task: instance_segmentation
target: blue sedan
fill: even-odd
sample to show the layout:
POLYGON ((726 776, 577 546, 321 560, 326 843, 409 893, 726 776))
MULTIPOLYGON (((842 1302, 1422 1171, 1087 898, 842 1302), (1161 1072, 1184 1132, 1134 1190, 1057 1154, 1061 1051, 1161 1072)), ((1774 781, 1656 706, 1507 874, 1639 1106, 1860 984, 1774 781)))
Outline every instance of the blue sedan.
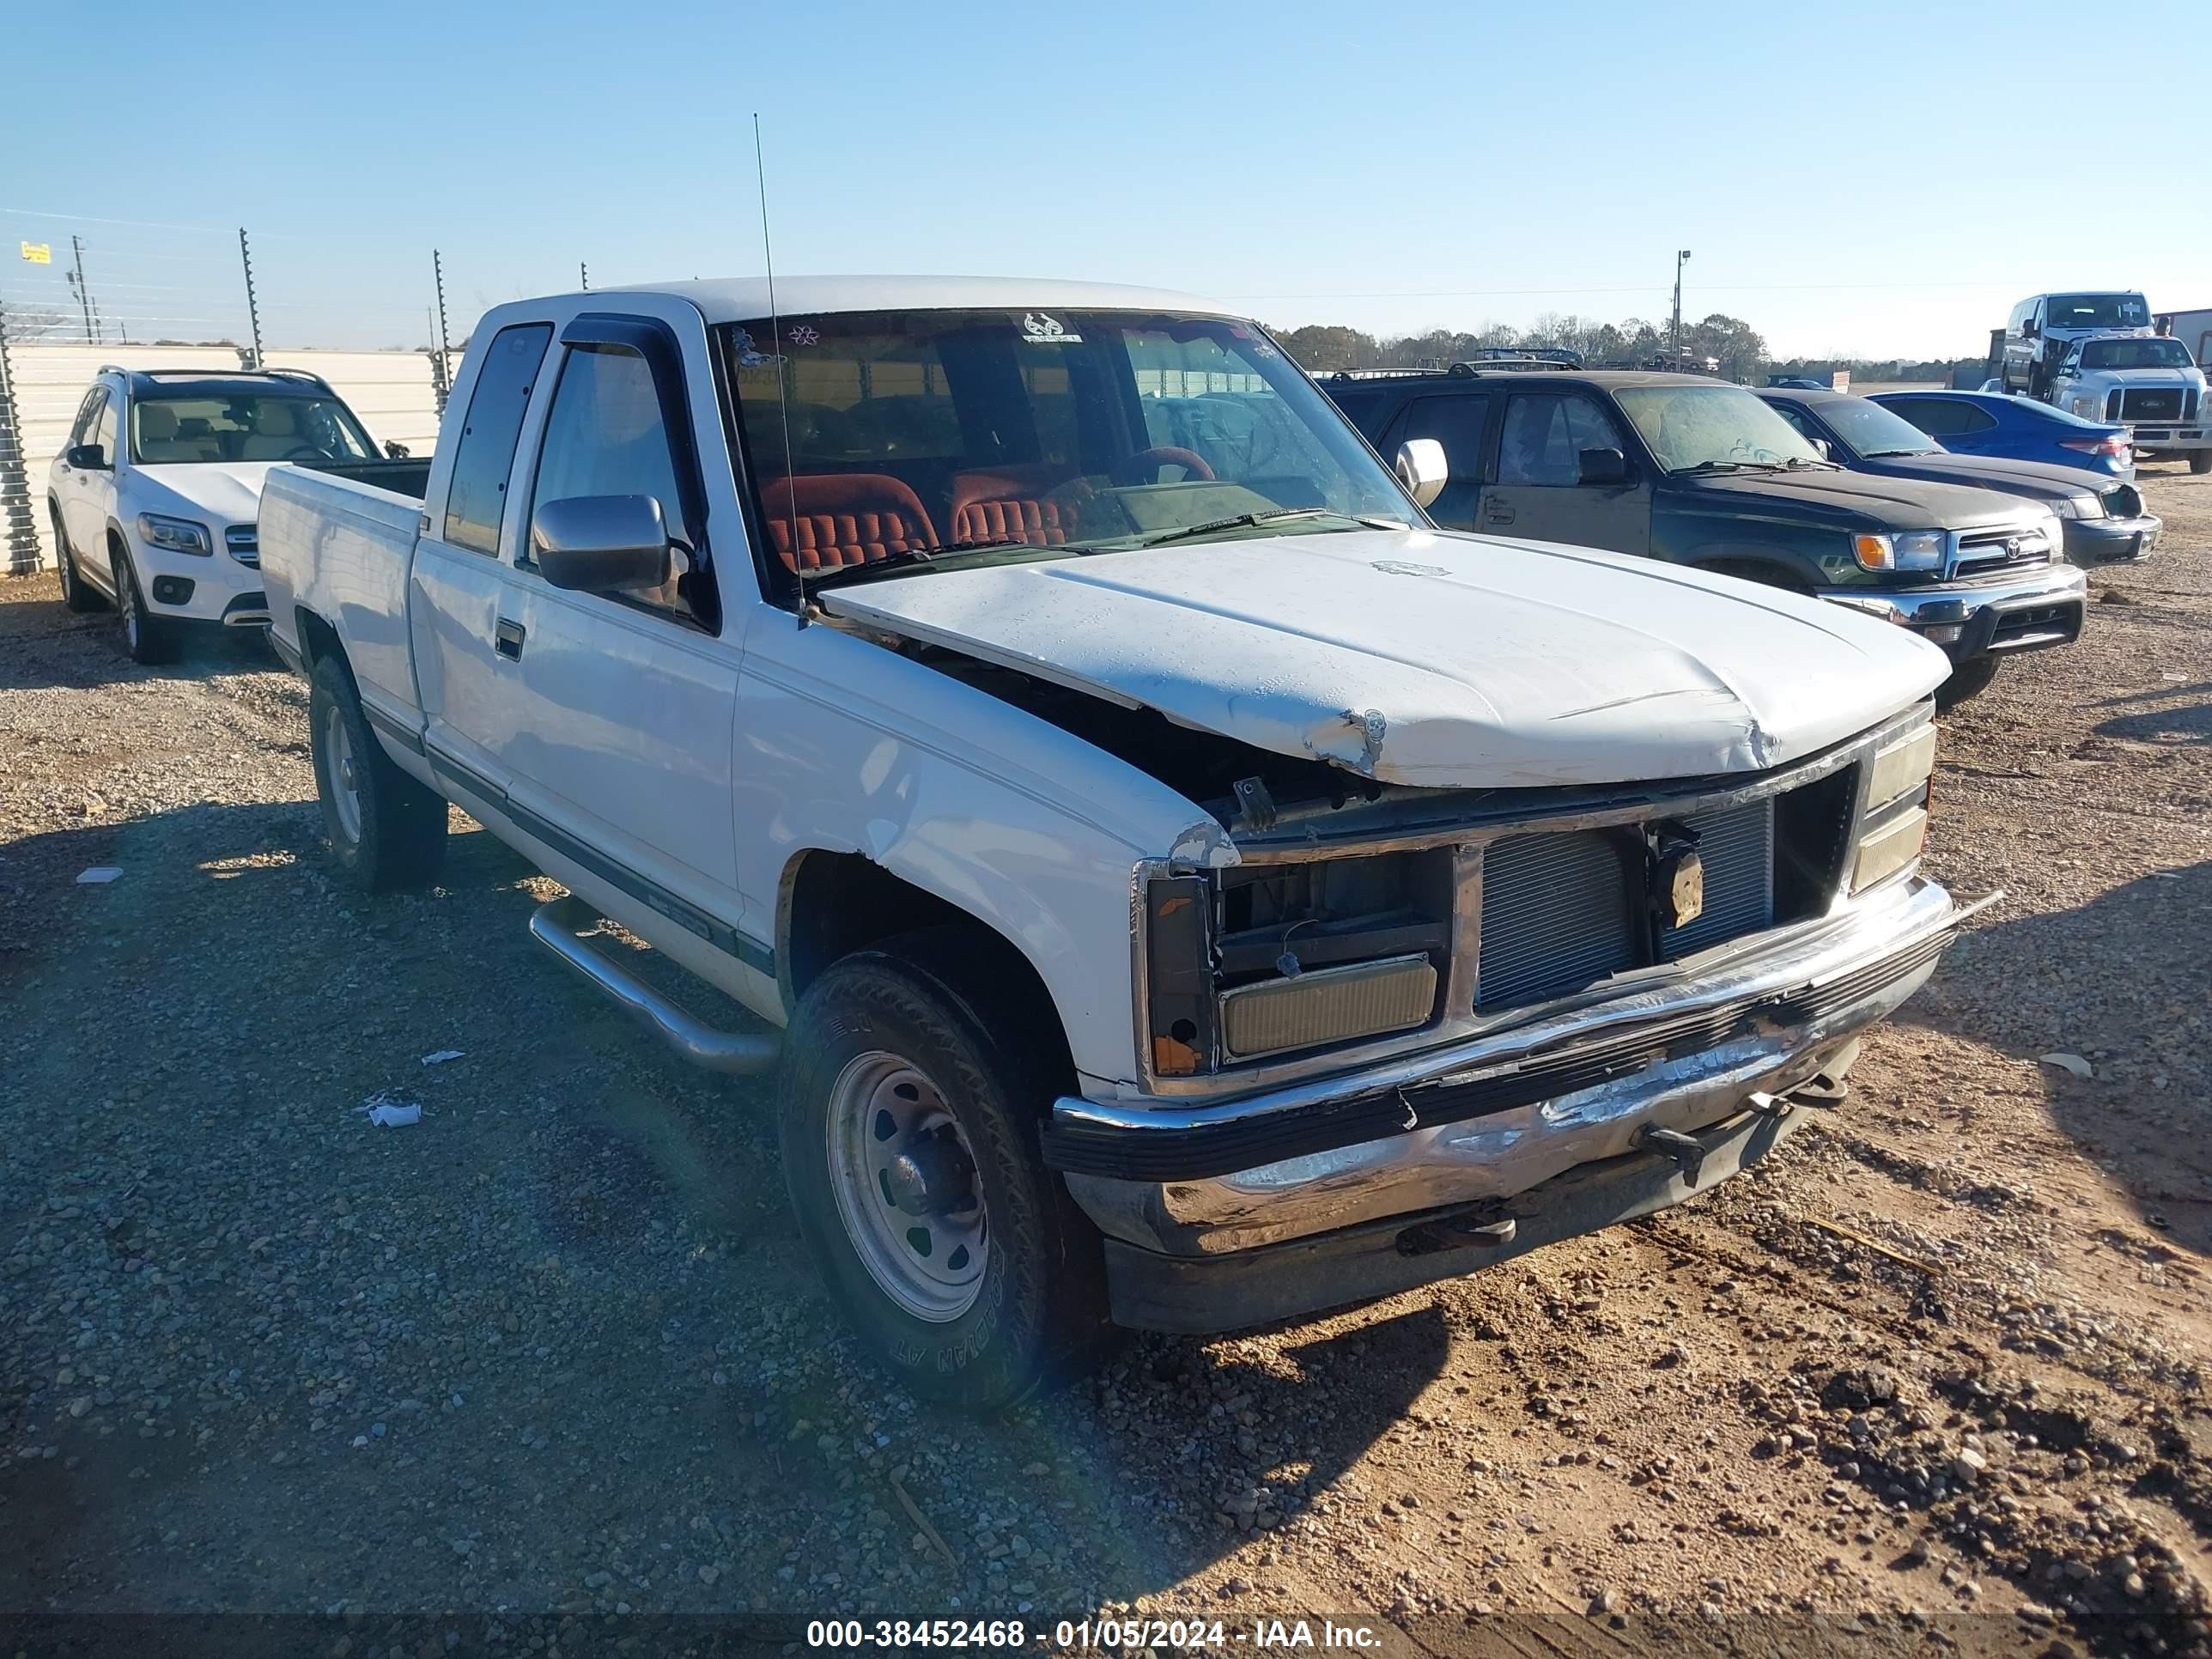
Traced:
POLYGON ((2070 466, 2128 481, 2134 477, 2135 459, 2127 427, 2087 421, 2061 410, 2021 397, 1991 392, 1929 390, 1874 393, 1871 399, 1894 412, 1953 452, 2070 466))

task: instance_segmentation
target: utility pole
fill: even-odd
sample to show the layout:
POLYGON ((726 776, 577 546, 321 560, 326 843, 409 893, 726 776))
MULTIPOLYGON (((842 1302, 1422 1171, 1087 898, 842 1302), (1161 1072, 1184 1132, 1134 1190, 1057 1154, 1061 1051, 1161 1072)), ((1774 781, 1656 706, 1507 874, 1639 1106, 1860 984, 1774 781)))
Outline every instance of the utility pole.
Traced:
POLYGON ((1692 256, 1690 249, 1678 250, 1674 295, 1670 344, 1671 367, 1678 371, 1681 366, 1682 267, 1692 256))
POLYGON ((262 334, 258 319, 257 298, 246 229, 241 226, 238 233, 249 313, 252 349, 252 368, 258 372, 264 366, 262 334))
POLYGON ((80 300, 87 343, 100 343, 95 331, 92 307, 85 279, 81 236, 73 234, 71 239, 74 255, 74 271, 70 283, 76 289, 80 300))
POLYGON ((434 275, 435 286, 439 342, 438 373, 436 377, 439 410, 442 416, 450 388, 449 344, 441 252, 434 247, 434 275))

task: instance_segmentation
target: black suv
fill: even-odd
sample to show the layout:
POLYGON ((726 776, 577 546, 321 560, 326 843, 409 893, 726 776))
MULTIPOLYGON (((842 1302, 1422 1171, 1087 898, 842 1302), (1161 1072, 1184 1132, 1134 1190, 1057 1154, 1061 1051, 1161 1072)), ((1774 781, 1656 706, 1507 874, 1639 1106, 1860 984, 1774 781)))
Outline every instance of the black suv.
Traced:
POLYGON ((1319 382, 1383 456, 1409 440, 1432 438, 1443 447, 1451 478, 1428 510, 1441 526, 1605 549, 1713 570, 1850 605, 1913 629, 1948 652, 1955 671, 1939 697, 1950 705, 1988 685, 2002 655, 2072 641, 2084 623, 2086 577, 2065 560, 2060 526, 2045 507, 1988 489, 1852 472, 1833 464, 1750 390, 1705 377, 1670 373, 1581 371, 1535 362, 1462 363, 1447 370, 1329 374, 1319 382))

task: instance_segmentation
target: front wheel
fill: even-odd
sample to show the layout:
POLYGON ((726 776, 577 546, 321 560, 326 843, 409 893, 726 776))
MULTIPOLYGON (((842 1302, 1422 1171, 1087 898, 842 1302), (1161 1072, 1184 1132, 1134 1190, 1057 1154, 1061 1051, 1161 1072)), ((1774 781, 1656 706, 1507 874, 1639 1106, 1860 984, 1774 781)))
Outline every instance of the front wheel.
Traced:
POLYGON ((2193 474, 2200 475, 2212 473, 2212 449, 2200 449, 2190 453, 2189 459, 2190 471, 2193 474))
POLYGON ((116 585, 116 606, 126 650, 133 660, 143 665, 169 662, 176 654, 175 625, 149 612, 127 548, 111 539, 111 562, 116 585))
POLYGON ((337 866, 357 888, 372 893, 424 885, 434 878, 443 860, 447 826, 447 802, 391 762, 369 728, 350 676, 338 659, 325 656, 315 662, 311 678, 309 708, 312 757, 326 830, 337 866))
POLYGON ((1985 656, 1956 665, 1949 678, 1936 689, 1935 700, 1938 712, 1948 712, 1987 689, 1996 678, 2001 665, 2001 659, 1985 656))
POLYGON ((1107 1332, 1100 1239, 1039 1153, 1038 1125, 1060 1081, 1037 1030, 979 970, 991 942, 949 928, 906 935, 834 963, 805 993, 786 1037, 778 1118, 786 1179, 799 1225, 841 1311, 884 1366, 915 1393, 977 1411, 1010 1406, 1087 1357, 1107 1332))

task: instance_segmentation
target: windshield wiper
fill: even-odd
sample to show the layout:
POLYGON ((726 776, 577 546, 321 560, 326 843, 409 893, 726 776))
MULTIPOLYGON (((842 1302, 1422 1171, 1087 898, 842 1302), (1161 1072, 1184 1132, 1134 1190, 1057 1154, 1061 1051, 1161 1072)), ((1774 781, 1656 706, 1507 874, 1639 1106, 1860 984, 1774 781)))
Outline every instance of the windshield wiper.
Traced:
POLYGON ((1311 518, 1332 518, 1371 528, 1407 528, 1403 524, 1379 519, 1370 519, 1322 507, 1282 508, 1231 515, 1161 532, 1136 541, 1138 548, 1151 548, 1234 529, 1255 527, 1267 524, 1311 518))
POLYGON ((1687 467, 1676 470, 1678 473, 1684 475, 1747 470, 1753 466, 1753 463, 1729 460, 1705 460, 1687 467))
POLYGON ((1905 449, 1889 449, 1865 452, 1865 459, 1903 457, 1942 453, 1931 448, 1908 448, 1905 449))
POLYGON ((1781 465, 1789 468, 1803 468, 1808 467, 1841 470, 1841 464, 1832 461, 1811 458, 1795 457, 1790 459, 1781 465))
MULTIPOLYGON (((993 539, 963 541, 935 547, 920 547, 906 549, 804 579, 804 586, 811 591, 872 579, 878 574, 896 572, 920 564, 932 563, 947 556, 1005 548, 1030 548, 1034 545, 1014 537, 993 539)), ((1069 550, 1064 548, 1034 548, 1039 554, 1056 556, 1069 550)))

